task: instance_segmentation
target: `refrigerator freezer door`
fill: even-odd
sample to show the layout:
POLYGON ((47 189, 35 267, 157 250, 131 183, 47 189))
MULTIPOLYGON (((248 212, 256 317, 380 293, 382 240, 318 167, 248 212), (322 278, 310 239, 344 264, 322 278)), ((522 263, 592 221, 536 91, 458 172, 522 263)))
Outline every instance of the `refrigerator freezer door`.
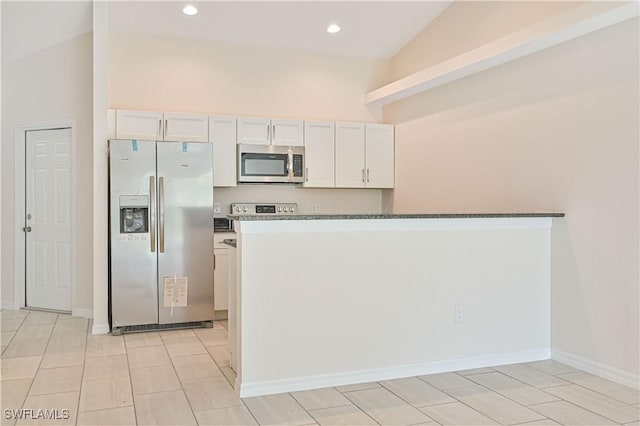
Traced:
POLYGON ((152 216, 155 210, 154 199, 156 172, 156 143, 152 141, 110 140, 110 196, 111 290, 112 327, 119 327, 131 325, 153 324, 158 322, 157 259, 154 244, 155 221, 152 216))
POLYGON ((161 142, 157 144, 158 198, 158 288, 159 324, 205 321, 214 320, 213 289, 213 181, 211 144, 204 143, 161 142), (173 302, 165 293, 165 281, 176 279, 179 284, 182 277, 187 277, 186 294, 186 306, 181 306, 180 295, 174 295, 173 302))

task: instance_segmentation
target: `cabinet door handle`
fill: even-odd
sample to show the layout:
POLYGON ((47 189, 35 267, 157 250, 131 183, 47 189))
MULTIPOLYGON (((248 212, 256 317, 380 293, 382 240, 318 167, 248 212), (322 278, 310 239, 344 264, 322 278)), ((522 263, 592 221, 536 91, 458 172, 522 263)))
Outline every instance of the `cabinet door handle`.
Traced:
POLYGON ((162 130, 162 119, 159 119, 158 135, 161 136, 163 135, 162 130))
POLYGON ((363 167, 362 172, 362 181, 364 184, 365 180, 365 170, 363 167))
POLYGON ((273 124, 272 127, 272 140, 275 140, 275 133, 276 127, 275 129, 275 124, 273 124))
POLYGON ((271 137, 271 128, 269 124, 266 125, 267 129, 267 141, 270 141, 271 137))
POLYGON ((168 121, 169 120, 165 119, 165 124, 164 133, 165 137, 168 133, 168 121))
POLYGON ((309 181, 308 172, 308 168, 305 168, 305 181, 307 182, 309 181))
POLYGON ((216 267, 216 256, 214 253, 213 262, 213 268, 215 271, 216 267))
POLYGON ((367 168, 367 176, 366 178, 367 182, 370 182, 370 170, 371 169, 367 168))

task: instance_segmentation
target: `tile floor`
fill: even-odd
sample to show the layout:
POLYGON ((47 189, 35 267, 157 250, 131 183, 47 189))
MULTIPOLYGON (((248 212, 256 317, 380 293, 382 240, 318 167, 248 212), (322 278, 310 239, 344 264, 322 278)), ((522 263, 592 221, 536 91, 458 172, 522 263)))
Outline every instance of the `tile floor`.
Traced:
MULTIPOLYGON (((171 425, 199 424, 204 425, 309 425, 496 425, 639 425, 640 399, 639 392, 550 360, 322 389, 242 399, 238 398, 230 384, 236 378, 229 366, 226 321, 217 322, 214 328, 143 333, 120 336, 92 336, 89 332, 89 320, 65 315, 24 310, 0 312, 2 346, 0 394, 3 424, 17 424, 14 419, 8 419, 6 409, 69 409, 69 418, 56 420, 57 424, 100 425, 158 424, 171 425)), ((22 420, 18 424, 46 424, 43 420, 22 420)))

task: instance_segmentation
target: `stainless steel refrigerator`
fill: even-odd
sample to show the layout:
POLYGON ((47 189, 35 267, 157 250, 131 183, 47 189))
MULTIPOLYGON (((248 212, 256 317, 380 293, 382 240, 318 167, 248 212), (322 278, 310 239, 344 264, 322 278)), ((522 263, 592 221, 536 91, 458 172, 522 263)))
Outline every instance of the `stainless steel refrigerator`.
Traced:
POLYGON ((214 319, 213 244, 213 197, 212 146, 207 143, 162 142, 134 140, 110 140, 109 144, 110 200, 110 301, 112 332, 116 334, 171 324, 194 325, 201 322, 206 326, 214 319))

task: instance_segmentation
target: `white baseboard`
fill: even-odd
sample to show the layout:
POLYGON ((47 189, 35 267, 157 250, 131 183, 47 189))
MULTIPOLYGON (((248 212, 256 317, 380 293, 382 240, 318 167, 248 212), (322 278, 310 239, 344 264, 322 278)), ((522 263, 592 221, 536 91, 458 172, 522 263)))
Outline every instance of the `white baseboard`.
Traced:
POLYGON ((94 324, 92 328, 92 333, 93 335, 104 334, 108 334, 110 331, 109 325, 107 324, 94 324))
POLYGON ((300 377, 266 382, 246 383, 239 383, 240 397, 248 397, 312 389, 393 379, 422 375, 509 364, 549 359, 551 351, 547 348, 542 349, 461 359, 428 362, 424 363, 347 372, 318 376, 300 377))
POLYGON ((88 318, 90 319, 93 318, 93 311, 92 309, 78 308, 73 308, 72 311, 72 315, 77 317, 88 318))
POLYGON ((0 304, 0 308, 4 310, 17 310, 20 308, 16 308, 15 302, 13 301, 1 301, 0 304))
POLYGON ((551 358, 554 360, 589 373, 605 378, 617 383, 636 389, 640 390, 640 375, 627 372, 614 367, 591 360, 580 356, 559 350, 553 349, 551 352, 551 358))

